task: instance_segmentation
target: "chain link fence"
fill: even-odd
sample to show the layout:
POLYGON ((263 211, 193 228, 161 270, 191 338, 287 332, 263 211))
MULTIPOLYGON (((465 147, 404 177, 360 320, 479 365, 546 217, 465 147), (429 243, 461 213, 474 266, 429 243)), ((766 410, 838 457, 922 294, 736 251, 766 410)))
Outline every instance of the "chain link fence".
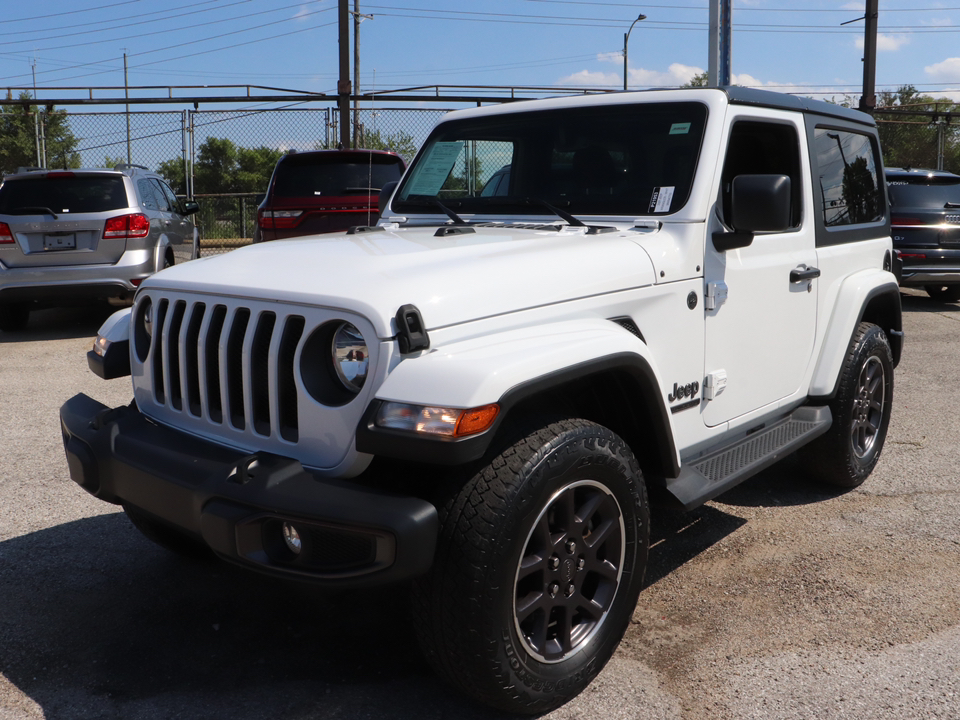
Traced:
MULTIPOLYGON (((302 151, 337 148, 340 139, 339 112, 332 107, 253 110, 202 110, 115 112, 67 112, 65 117, 69 133, 73 135, 74 163, 82 167, 110 167, 125 162, 141 165, 164 176, 180 196, 196 198, 202 208, 195 218, 201 233, 202 254, 224 251, 251 241, 256 221, 256 209, 263 198, 273 165, 282 154, 292 150, 302 151)), ((449 109, 366 107, 350 110, 351 130, 356 146, 395 151, 409 164, 433 127, 449 109)), ((67 163, 66 158, 49 157, 44 147, 41 129, 37 140, 42 166, 52 167, 67 163)), ((37 128, 46 127, 42 119, 37 128)))

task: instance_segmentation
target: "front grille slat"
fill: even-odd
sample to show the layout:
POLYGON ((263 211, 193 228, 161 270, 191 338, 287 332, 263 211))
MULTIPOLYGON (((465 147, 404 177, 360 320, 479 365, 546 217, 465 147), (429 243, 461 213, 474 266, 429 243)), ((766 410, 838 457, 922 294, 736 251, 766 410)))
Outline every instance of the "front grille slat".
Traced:
POLYGON ((250 397, 252 412, 252 423, 255 432, 267 436, 271 434, 270 377, 271 343, 277 316, 272 312, 263 312, 258 318, 251 343, 250 358, 250 397))
POLYGON ((191 414, 198 417, 202 415, 202 409, 200 381, 201 373, 201 359, 200 334, 205 316, 206 306, 203 302, 194 305, 185 329, 183 361, 186 384, 187 407, 191 414))
POLYGON ((227 403, 227 415, 233 427, 240 430, 245 429, 248 410, 245 403, 246 397, 245 387, 249 387, 249 367, 244 357, 249 357, 249 348, 247 344, 247 327, 250 317, 250 310, 246 308, 238 308, 231 319, 222 364, 226 372, 225 383, 227 403))
POLYGON ((178 411, 183 409, 181 379, 183 375, 181 363, 183 356, 182 350, 183 340, 181 333, 186 306, 185 301, 181 300, 174 304, 170 320, 170 326, 167 335, 167 349, 168 357, 165 364, 168 369, 169 389, 168 396, 171 406, 178 411))
POLYGON ((299 439, 298 402, 294 365, 295 354, 305 327, 305 319, 301 316, 290 316, 286 320, 275 355, 277 359, 276 377, 277 381, 277 389, 275 395, 277 406, 276 413, 279 434, 285 440, 296 443, 299 439))
POLYGON ((158 404, 163 405, 167 396, 165 385, 165 375, 164 368, 167 362, 164 335, 166 331, 166 317, 169 303, 167 299, 161 299, 157 304, 156 315, 152 322, 153 330, 153 348, 151 353, 153 369, 153 387, 155 400, 158 404))
POLYGON ((223 422, 222 370, 223 364, 221 359, 223 350, 222 334, 227 311, 225 305, 216 305, 213 309, 210 322, 203 341, 205 393, 208 417, 213 422, 219 424, 223 422))

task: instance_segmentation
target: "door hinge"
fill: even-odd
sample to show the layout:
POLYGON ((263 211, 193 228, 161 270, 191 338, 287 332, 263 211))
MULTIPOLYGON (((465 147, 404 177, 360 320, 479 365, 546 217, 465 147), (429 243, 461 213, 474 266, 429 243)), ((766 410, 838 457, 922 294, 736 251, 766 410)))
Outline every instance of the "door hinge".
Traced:
POLYGON ((705 310, 713 310, 718 308, 727 301, 728 293, 727 285, 723 282, 711 282, 706 285, 705 306, 705 310))
POLYGON ((705 400, 712 400, 722 393, 727 384, 727 374, 725 370, 721 369, 707 374, 704 381, 703 390, 703 396, 705 400))

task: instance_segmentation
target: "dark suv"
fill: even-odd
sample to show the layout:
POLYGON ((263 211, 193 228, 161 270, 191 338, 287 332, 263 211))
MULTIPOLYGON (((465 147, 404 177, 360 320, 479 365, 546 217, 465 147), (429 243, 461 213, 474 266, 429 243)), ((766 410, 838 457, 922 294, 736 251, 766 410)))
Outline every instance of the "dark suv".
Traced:
POLYGON ((112 169, 90 169, 62 170, 24 169, 4 177, 0 189, 0 331, 20 330, 27 324, 30 311, 40 306, 62 305, 86 298, 105 298, 128 303, 143 279, 175 262, 175 249, 181 257, 196 258, 198 233, 190 215, 199 210, 196 202, 179 200, 163 178, 141 166, 119 165, 112 169))
POLYGON ((278 161, 272 176, 266 197, 259 207, 254 242, 273 240, 347 230, 352 226, 376 224, 379 217, 377 202, 380 190, 386 183, 399 180, 405 169, 404 161, 399 155, 390 152, 360 149, 356 150, 330 150, 288 153, 278 161))
POLYGON ((904 264, 900 286, 909 287, 922 287, 933 299, 949 302, 960 301, 960 175, 942 171, 907 168, 887 168, 886 173, 891 209, 891 231, 894 249, 904 264))

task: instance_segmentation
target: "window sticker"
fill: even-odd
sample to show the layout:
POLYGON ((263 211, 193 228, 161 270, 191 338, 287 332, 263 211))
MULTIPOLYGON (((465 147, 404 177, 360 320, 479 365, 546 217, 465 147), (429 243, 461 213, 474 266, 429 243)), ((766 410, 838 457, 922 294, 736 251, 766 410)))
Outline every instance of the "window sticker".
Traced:
POLYGON ((456 161, 464 148, 464 141, 456 141, 452 142, 438 142, 431 147, 429 157, 418 164, 418 172, 406 193, 407 197, 414 195, 437 195, 450 173, 456 161))
POLYGON ((673 123, 670 128, 669 135, 688 134, 690 130, 691 126, 690 121, 685 123, 673 123))
POLYGON ((675 186, 654 187, 651 198, 648 212, 653 213, 658 213, 669 212, 675 190, 675 186))

